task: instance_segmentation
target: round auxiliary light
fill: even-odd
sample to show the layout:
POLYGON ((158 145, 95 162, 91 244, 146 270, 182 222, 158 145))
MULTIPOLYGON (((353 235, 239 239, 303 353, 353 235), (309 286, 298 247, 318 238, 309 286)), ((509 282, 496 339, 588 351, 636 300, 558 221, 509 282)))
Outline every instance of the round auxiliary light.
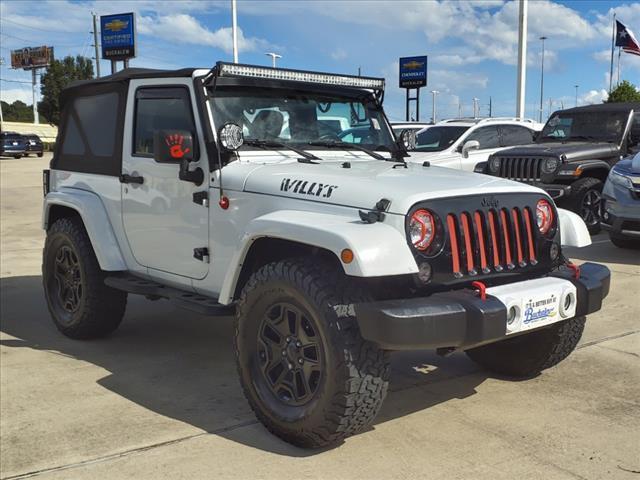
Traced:
POLYGON ((434 240, 436 231, 435 220, 432 213, 421 208, 412 214, 409 227, 409 236, 414 247, 421 251, 426 250, 434 240))
POLYGON ((507 316, 507 324, 509 325, 513 324, 516 319, 517 319, 518 313, 518 308, 515 306, 511 306, 508 311, 507 316))
POLYGON ((549 232, 553 224, 553 208, 549 202, 544 199, 542 199, 537 202, 536 209, 536 219, 539 230, 543 235, 549 232))
POLYGON ((422 283, 428 283, 431 279, 432 273, 432 269, 430 264, 426 262, 424 262, 419 265, 418 276, 418 277, 422 283))
POLYGON ((234 151, 238 149, 242 145, 244 141, 242 128, 238 125, 234 123, 227 123, 221 127, 219 131, 219 138, 221 146, 226 150, 230 151, 234 151))

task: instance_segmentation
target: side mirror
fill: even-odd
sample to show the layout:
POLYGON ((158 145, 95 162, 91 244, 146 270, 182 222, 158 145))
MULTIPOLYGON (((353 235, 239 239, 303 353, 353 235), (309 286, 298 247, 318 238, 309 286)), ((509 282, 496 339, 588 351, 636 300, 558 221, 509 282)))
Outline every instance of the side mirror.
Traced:
POLYGON ((243 145, 244 141, 243 132, 242 127, 234 123, 226 123, 219 129, 218 134, 219 142, 222 148, 228 151, 236 151, 243 145))
POLYGON ((154 137, 154 158, 157 162, 164 163, 175 163, 184 161, 189 162, 194 161, 193 140, 192 132, 179 130, 160 130, 155 132, 154 137))
POLYGON ((398 136, 398 141, 399 145, 403 147, 405 150, 410 151, 415 150, 417 142, 417 138, 416 131, 412 129, 403 129, 398 136))
POLYGON ((468 158, 469 156, 469 152, 473 150, 478 150, 480 146, 479 142, 476 140, 470 140, 466 142, 465 142, 462 148, 462 154, 464 158, 468 158))

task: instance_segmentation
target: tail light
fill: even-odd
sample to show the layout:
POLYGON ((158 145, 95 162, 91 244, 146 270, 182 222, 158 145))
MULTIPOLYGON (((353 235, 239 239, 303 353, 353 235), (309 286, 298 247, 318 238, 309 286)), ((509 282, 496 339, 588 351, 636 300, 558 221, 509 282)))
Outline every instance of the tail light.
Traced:
POLYGON ((542 199, 537 202, 536 209, 536 219, 539 230, 542 234, 548 233, 551 228, 553 224, 554 216, 553 209, 550 203, 546 199, 542 199))
POLYGON ((415 248, 421 251, 426 250, 432 243, 436 235, 436 223, 433 214, 427 210, 421 209, 412 214, 409 226, 409 233, 410 239, 415 248))

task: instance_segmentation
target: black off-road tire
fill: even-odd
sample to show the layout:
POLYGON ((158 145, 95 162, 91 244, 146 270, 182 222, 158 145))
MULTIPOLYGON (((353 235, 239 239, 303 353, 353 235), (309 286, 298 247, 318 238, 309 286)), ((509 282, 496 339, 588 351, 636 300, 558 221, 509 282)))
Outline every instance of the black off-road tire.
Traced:
POLYGON ((496 373, 509 376, 527 378, 535 376, 544 370, 554 366, 566 358, 576 347, 583 333, 585 322, 585 317, 579 317, 556 323, 543 329, 465 351, 467 355, 474 361, 485 368, 496 373))
POLYGON ((601 222, 602 200, 601 196, 603 188, 603 182, 597 178, 589 177, 585 177, 578 180, 571 185, 571 193, 563 203, 567 208, 581 216, 587 225, 588 230, 591 235, 595 235, 601 231, 601 222), (585 198, 589 195, 593 195, 594 191, 600 197, 597 215, 597 221, 592 222, 583 215, 583 209, 585 198))
POLYGON ((43 157, 43 152, 39 152, 38 154, 37 152, 37 156, 40 158, 43 157))
POLYGON ((235 348, 240 381, 246 397, 257 417, 268 430, 285 441, 302 448, 318 448, 338 443, 346 437, 360 431, 373 421, 380 409, 388 389, 389 354, 362 338, 350 304, 369 299, 365 291, 357 286, 335 267, 321 261, 308 259, 290 259, 265 265, 252 275, 243 289, 237 307, 235 327, 235 348), (303 405, 291 406, 277 396, 262 369, 264 351, 258 352, 258 334, 271 305, 286 302, 306 313, 318 333, 322 348, 323 368, 314 395, 303 405))
POLYGON ((16 159, 20 159, 23 155, 14 155, 13 157, 16 159))
POLYGON ((103 337, 113 332, 121 322, 126 308, 127 298, 126 292, 114 289, 104 284, 105 273, 100 268, 91 243, 81 220, 76 217, 58 219, 48 230, 43 255, 43 263, 42 267, 44 291, 49 311, 57 328, 66 336, 75 339, 89 339, 103 337), (76 277, 75 283, 79 285, 74 303, 75 309, 71 310, 65 307, 60 278, 66 275, 61 274, 57 258, 72 257, 76 266, 73 268, 75 274, 68 277, 76 277))
POLYGON ((627 238, 611 234, 610 233, 610 240, 616 247, 626 249, 640 249, 640 239, 627 238))

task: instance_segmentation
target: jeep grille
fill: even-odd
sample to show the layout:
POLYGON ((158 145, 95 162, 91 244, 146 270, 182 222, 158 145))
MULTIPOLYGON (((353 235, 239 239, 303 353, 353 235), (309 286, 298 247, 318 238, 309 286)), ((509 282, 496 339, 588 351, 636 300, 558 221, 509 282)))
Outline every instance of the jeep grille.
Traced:
POLYGON ((510 157, 500 157, 500 166, 498 176, 514 180, 529 182, 540 181, 541 177, 541 171, 542 165, 545 160, 544 158, 510 157))
POLYGON ((448 214, 446 220, 451 252, 452 270, 455 276, 460 277, 464 275, 476 275, 481 272, 487 275, 492 270, 499 272, 505 269, 512 270, 517 266, 524 267, 538 264, 533 228, 535 220, 529 207, 517 208, 482 211, 464 212, 459 215, 448 214))

